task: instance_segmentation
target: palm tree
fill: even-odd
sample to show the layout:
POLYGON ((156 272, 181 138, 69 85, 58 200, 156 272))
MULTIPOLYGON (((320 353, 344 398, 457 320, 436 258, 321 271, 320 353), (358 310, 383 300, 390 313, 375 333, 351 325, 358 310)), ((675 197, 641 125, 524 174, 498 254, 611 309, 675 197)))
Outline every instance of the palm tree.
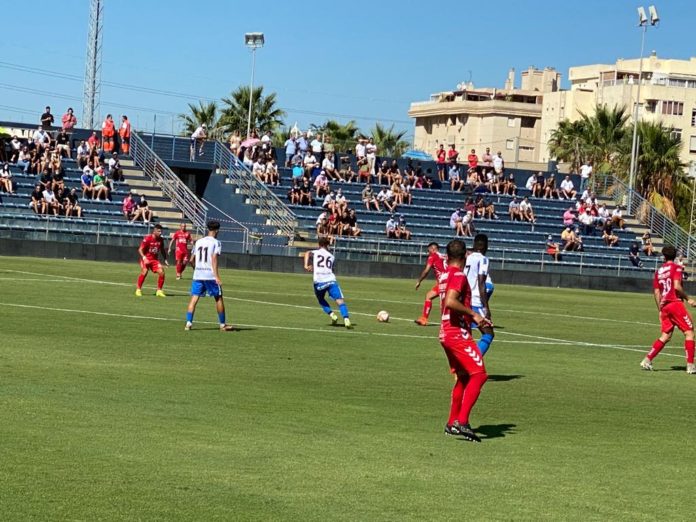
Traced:
POLYGON ((360 133, 355 121, 351 120, 345 124, 341 124, 335 120, 328 120, 321 125, 313 124, 310 125, 311 130, 316 134, 321 134, 330 138, 336 152, 341 152, 352 151, 358 138, 360 133))
MULTIPOLYGON (((263 85, 253 88, 251 119, 251 130, 256 129, 260 134, 268 131, 272 132, 283 125, 283 118, 287 115, 284 111, 276 106, 276 93, 271 93, 266 96, 263 95, 263 85)), ((246 132, 249 112, 250 89, 245 86, 240 86, 231 93, 230 97, 222 99, 224 106, 220 120, 221 125, 227 133, 239 130, 243 136, 246 132)))
POLYGON ((378 151, 380 155, 394 158, 399 157, 404 153, 410 144, 402 138, 406 135, 406 131, 394 131, 394 124, 389 128, 384 127, 380 123, 376 123, 371 134, 378 151))
POLYGON ((623 152, 622 143, 625 137, 629 134, 627 124, 629 116, 624 106, 616 106, 609 108, 605 105, 597 104, 593 116, 581 113, 581 118, 586 147, 587 159, 591 160, 598 171, 603 172, 615 171, 616 164, 619 154, 623 152))
POLYGON ((559 122, 558 127, 553 130, 548 144, 550 152, 557 160, 570 162, 571 171, 577 171, 583 160, 587 154, 587 147, 585 135, 585 120, 571 121, 566 119, 559 122))
POLYGON ((213 101, 208 103, 199 100, 198 106, 188 103, 189 110, 189 114, 181 113, 178 117, 183 124, 182 134, 187 136, 193 133, 200 125, 205 124, 208 130, 208 135, 212 138, 217 138, 221 137, 222 133, 219 123, 217 102, 213 101))

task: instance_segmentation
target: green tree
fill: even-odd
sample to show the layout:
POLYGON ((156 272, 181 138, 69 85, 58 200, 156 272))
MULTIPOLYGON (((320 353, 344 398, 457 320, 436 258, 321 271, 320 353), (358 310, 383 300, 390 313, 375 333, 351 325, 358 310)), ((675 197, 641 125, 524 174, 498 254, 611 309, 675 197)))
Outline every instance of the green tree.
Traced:
POLYGON ((596 105, 594 113, 590 116, 585 114, 581 114, 581 127, 584 137, 586 158, 592 161, 598 171, 603 172, 611 172, 615 171, 620 158, 625 152, 623 145, 625 137, 629 135, 627 123, 629 117, 624 106, 615 106, 610 108, 605 105, 596 105))
POLYGON ((188 103, 189 112, 180 114, 179 119, 183 124, 182 134, 187 136, 193 133, 200 125, 205 124, 208 130, 208 136, 215 138, 222 138, 222 130, 220 127, 220 122, 218 116, 218 107, 216 101, 205 103, 199 100, 198 105, 188 103))
POLYGON ((353 150, 359 135, 359 129, 353 119, 344 124, 339 123, 335 120, 328 120, 320 125, 314 124, 310 125, 312 132, 326 136, 330 138, 336 152, 345 152, 349 150, 353 150))
MULTIPOLYGON (((283 125, 283 119, 287 114, 277 106, 276 92, 263 96, 263 85, 253 88, 251 118, 251 130, 256 129, 260 134, 268 131, 272 132, 283 125)), ((248 120, 250 93, 249 86, 240 86, 231 93, 229 97, 222 98, 223 107, 220 122, 226 133, 230 133, 236 130, 245 138, 248 120)))
POLYGON ((409 147, 409 143, 403 139, 407 131, 395 131, 393 123, 389 128, 384 127, 378 122, 375 126, 372 130, 371 134, 379 154, 385 156, 396 158, 401 156, 409 147))
POLYGON ((571 121, 566 119, 559 122, 558 127, 552 131, 551 137, 548 143, 549 149, 551 154, 560 161, 569 162, 571 171, 577 171, 587 154, 587 146, 585 136, 585 123, 583 120, 571 121))

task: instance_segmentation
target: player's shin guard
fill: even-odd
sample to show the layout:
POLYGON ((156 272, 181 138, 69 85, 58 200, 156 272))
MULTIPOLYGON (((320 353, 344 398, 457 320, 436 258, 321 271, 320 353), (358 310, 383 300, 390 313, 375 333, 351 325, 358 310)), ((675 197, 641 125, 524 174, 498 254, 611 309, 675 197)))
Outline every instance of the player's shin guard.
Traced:
POLYGON ((226 317, 225 312, 219 312, 218 315, 219 323, 222 327, 223 326, 226 324, 226 317))
POLYGON ((657 339, 653 344, 651 349, 649 353, 647 354, 647 358, 650 362, 651 361, 657 356, 664 347, 665 345, 666 344, 659 339, 657 339))
POLYGON ((685 343, 686 360, 688 364, 694 364, 695 348, 695 344, 696 344, 694 340, 686 340, 685 343))
POLYGON ((186 317, 186 321, 191 323, 193 322, 194 312, 188 312, 187 310, 186 317))
POLYGON ((176 275, 179 276, 182 274, 184 266, 181 262, 177 261, 175 267, 176 271, 176 275))
POLYGON ((481 390, 487 379, 487 374, 484 372, 469 375, 469 379, 465 387, 463 400, 458 420, 460 424, 469 424, 469 415, 479 396, 481 390))
POLYGON ((162 290, 164 284, 165 278, 164 274, 160 274, 158 278, 157 288, 158 290, 162 290))
POLYGON ((452 399, 450 413, 449 418, 447 424, 451 425, 458 419, 460 412, 462 404, 464 393, 465 387, 465 383, 458 378, 457 379, 454 386, 452 392, 452 399))
POLYGON ((349 317, 349 314, 347 306, 346 307, 345 303, 339 305, 339 310, 341 315, 344 319, 349 317))
POLYGON ((324 297, 322 297, 317 299, 324 312, 330 315, 332 311, 330 306, 324 297))
POLYGON ((482 356, 486 354, 494 338, 494 334, 483 333, 477 344, 482 356))
POLYGON ((426 299, 424 303, 423 310, 423 317, 428 318, 430 314, 432 307, 432 301, 428 299, 426 299))
POLYGON ((146 274, 140 274, 138 277, 137 284, 137 288, 140 289, 141 289, 144 283, 146 276, 146 274))

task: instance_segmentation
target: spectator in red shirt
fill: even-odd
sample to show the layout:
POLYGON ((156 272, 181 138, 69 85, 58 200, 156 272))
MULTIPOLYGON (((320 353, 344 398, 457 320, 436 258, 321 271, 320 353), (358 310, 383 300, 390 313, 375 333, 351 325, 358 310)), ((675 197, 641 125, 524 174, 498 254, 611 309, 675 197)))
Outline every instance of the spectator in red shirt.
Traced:
POLYGON ((77 125, 77 120, 73 113, 73 108, 68 108, 66 113, 61 117, 62 125, 62 129, 66 131, 70 131, 77 125))
POLYGON ((450 162, 452 162, 456 163, 458 159, 459 154, 456 150, 454 144, 450 144, 450 149, 447 154, 447 157, 450 162))
POLYGON ((440 181, 444 182, 446 178, 445 175, 446 167, 446 163, 447 153, 444 148, 444 144, 440 144, 439 148, 436 153, 436 162, 438 170, 438 176, 440 181))
POLYGON ((91 150, 93 150, 97 147, 99 143, 99 139, 97 135, 96 131, 93 131, 90 137, 89 137, 87 141, 89 146, 91 150))
POLYGON ((476 153, 475 149, 471 149, 471 151, 467 158, 469 167, 469 169, 473 169, 477 171, 478 173, 478 157, 476 153))

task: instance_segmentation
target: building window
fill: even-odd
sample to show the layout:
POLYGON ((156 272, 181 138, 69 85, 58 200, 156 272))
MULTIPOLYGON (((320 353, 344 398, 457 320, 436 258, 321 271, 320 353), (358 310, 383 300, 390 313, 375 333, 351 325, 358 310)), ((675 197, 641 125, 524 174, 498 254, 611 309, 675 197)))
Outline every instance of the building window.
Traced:
POLYGON ((506 140, 506 149, 509 150, 513 150, 514 148, 514 141, 513 139, 510 139, 506 140))
POLYGON ((507 121, 508 127, 515 127, 516 122, 516 118, 510 117, 508 117, 508 123, 507 121))
POLYGON ((682 130, 680 129, 675 129, 672 129, 670 133, 670 137, 673 139, 677 139, 681 140, 682 130))
POLYGON ((696 109, 692 109, 691 124, 692 127, 696 127, 696 109))
POLYGON ((526 151, 533 152, 535 149, 535 147, 531 146, 521 146, 519 147, 521 151, 526 151))
POLYGON ((684 106, 683 102, 671 101, 662 101, 661 103, 662 107, 662 111, 661 111, 663 115, 670 115, 679 116, 683 115, 684 106))
POLYGON ((530 117, 522 117, 521 120, 521 127, 524 128, 535 128, 536 118, 530 117))
POLYGON ((691 136, 690 139, 689 153, 696 153, 696 136, 691 136))

